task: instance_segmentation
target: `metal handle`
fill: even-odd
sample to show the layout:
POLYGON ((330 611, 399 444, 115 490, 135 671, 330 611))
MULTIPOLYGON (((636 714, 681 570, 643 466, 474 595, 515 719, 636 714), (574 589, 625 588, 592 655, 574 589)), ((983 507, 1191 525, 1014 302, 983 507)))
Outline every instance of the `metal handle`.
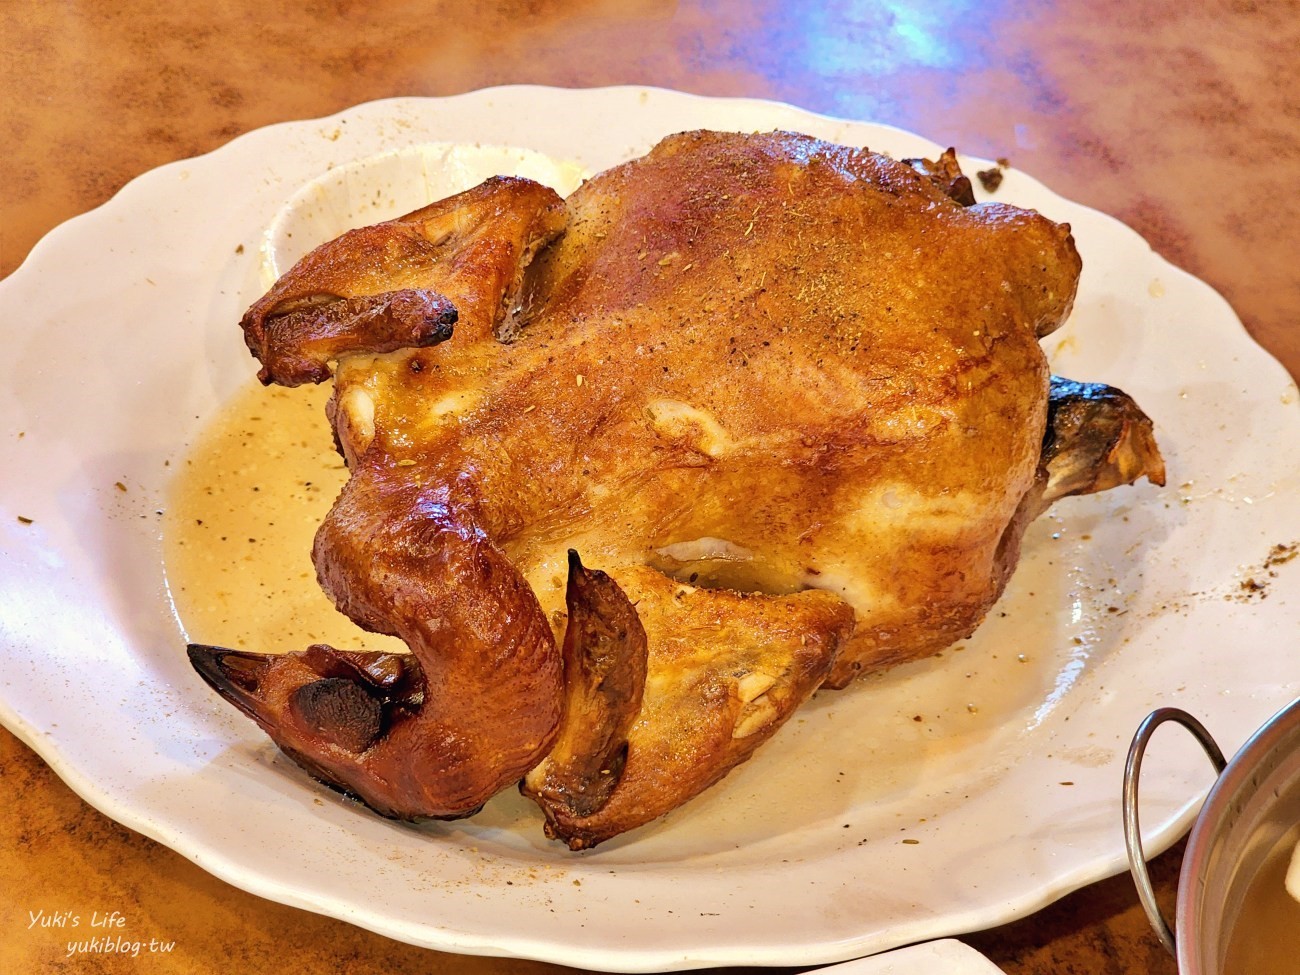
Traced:
POLYGON ((1227 764, 1220 748, 1202 724, 1187 712, 1174 708, 1161 708, 1152 712, 1140 725, 1131 744, 1125 767, 1123 792, 1124 836, 1130 870, 1136 885, 1139 898, 1151 925, 1165 949, 1173 956, 1177 955, 1174 933, 1161 914, 1147 868, 1138 820, 1138 788, 1142 761, 1147 746, 1156 728, 1165 722, 1172 721, 1181 725, 1195 737, 1215 767, 1216 773, 1221 773, 1227 764))

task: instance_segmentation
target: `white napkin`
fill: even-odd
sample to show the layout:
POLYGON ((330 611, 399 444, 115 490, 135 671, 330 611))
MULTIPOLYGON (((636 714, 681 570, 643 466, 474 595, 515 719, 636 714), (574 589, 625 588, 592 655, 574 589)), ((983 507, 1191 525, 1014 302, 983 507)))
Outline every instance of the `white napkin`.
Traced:
POLYGON ((1004 975, 1001 971, 983 955, 961 942, 945 938, 817 970, 806 975, 898 975, 1004 975))

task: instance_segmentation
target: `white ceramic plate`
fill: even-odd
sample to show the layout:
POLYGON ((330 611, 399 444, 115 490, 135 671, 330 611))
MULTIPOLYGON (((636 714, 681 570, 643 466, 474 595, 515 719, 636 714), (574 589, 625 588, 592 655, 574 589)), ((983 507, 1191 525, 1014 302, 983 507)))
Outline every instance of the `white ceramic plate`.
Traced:
POLYGON ((816 970, 806 975, 999 975, 1000 970, 979 952, 956 940, 944 939, 882 953, 866 958, 816 970))
MULTIPOLYGON (((1300 541, 1300 416, 1295 388, 1212 290, 1161 260, 1131 231, 1011 170, 996 196, 1072 223, 1086 267, 1072 323, 1046 341, 1058 372, 1127 388, 1154 418, 1170 471, 1170 487, 1140 486, 1062 503, 1028 535, 1023 562, 1004 600, 965 648, 837 694, 823 693, 751 762, 703 797, 658 824, 579 856, 543 840, 535 812, 516 795, 500 796, 475 820, 414 828, 386 822, 310 783, 251 724, 212 696, 188 668, 161 561, 160 527, 170 474, 207 418, 254 373, 235 323, 262 288, 260 248, 287 199, 332 167, 429 142, 518 146, 595 171, 644 152, 662 135, 687 128, 794 129, 904 155, 933 154, 939 147, 898 130, 822 117, 780 105, 631 88, 573 91, 518 86, 441 99, 399 99, 363 105, 334 117, 259 129, 204 157, 171 164, 133 181, 107 204, 54 230, 0 288, 0 417, 0 718, 92 804, 245 889, 409 941, 452 951, 530 957, 597 969, 643 971, 741 963, 822 964, 1009 920, 1124 867, 1119 804, 1122 759, 1132 731, 1152 707, 1175 703, 1202 717, 1229 751, 1300 689, 1300 561, 1268 565, 1271 546, 1300 541)), ((1162 849, 1187 823, 1211 776, 1195 747, 1172 737, 1152 743, 1143 790, 1149 848, 1162 849)))

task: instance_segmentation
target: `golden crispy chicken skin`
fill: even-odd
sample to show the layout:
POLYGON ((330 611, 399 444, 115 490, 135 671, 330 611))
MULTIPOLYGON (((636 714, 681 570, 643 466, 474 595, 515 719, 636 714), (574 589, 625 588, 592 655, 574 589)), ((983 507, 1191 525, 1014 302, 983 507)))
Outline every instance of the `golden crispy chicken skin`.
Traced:
POLYGON ((1021 532, 1052 498, 1163 473, 1147 419, 1119 393, 1095 414, 1049 403, 1049 368, 1037 342, 1068 316, 1081 266, 1067 227, 1005 204, 968 205, 955 156, 905 162, 799 135, 692 132, 666 138, 647 155, 594 177, 563 202, 524 180, 496 180, 388 224, 351 232, 310 254, 249 311, 242 324, 266 382, 320 381, 337 359, 330 416, 352 476, 318 534, 313 554, 323 588, 361 626, 405 638, 415 657, 406 664, 321 648, 276 659, 195 647, 195 667, 310 770, 393 816, 464 815, 504 783, 520 779, 545 812, 548 832, 581 849, 652 820, 716 782, 771 735, 820 687, 934 652, 971 633, 1000 593, 1017 557, 1021 532))
POLYGON ((839 594, 857 611, 857 632, 839 652, 831 682, 934 652, 971 632, 1000 592, 1002 535, 1035 476, 1046 417, 1048 368, 1037 342, 1068 316, 1081 266, 1067 227, 998 203, 965 207, 915 168, 870 153, 785 134, 751 136, 693 133, 666 139, 648 156, 604 174, 569 197, 567 233, 544 255, 524 301, 524 339, 506 353, 512 363, 554 353, 555 365, 512 393, 546 413, 512 435, 532 439, 535 425, 553 425, 549 436, 584 444, 581 471, 562 532, 606 524, 598 545, 614 539, 622 560, 652 564, 681 578, 781 593, 813 587, 839 594), (601 323, 579 334, 571 322, 601 323))

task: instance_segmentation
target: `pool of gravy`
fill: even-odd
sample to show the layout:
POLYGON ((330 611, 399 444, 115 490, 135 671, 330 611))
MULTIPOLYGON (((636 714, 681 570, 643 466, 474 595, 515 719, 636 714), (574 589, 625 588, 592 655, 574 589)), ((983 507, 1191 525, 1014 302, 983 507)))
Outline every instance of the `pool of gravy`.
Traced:
POLYGON ((406 650, 400 640, 363 631, 336 610, 317 582, 311 554, 313 535, 348 477, 343 461, 335 450, 325 408, 332 385, 291 389, 253 384, 242 390, 207 424, 181 464, 170 489, 163 534, 164 558, 173 606, 189 641, 263 652, 288 652, 321 642, 343 649, 406 650))

